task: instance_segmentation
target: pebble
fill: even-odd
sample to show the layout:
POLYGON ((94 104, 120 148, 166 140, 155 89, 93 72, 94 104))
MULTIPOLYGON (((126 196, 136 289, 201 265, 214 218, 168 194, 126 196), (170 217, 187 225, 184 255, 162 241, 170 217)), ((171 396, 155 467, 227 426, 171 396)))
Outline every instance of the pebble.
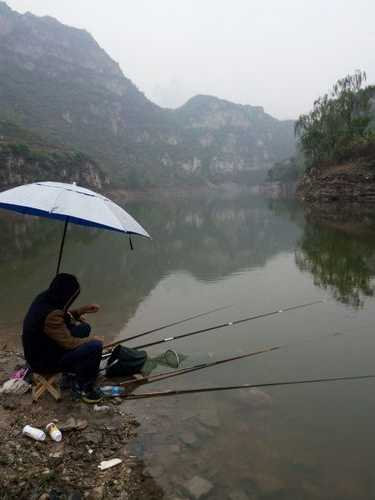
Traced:
POLYGON ((252 406, 257 409, 270 407, 272 404, 272 399, 270 395, 263 391, 258 389, 251 389, 249 392, 249 401, 252 406))
POLYGON ((57 459, 62 457, 64 453, 64 447, 62 446, 57 445, 53 452, 52 451, 49 455, 50 458, 57 459))
POLYGON ((85 441, 98 445, 103 441, 103 435, 101 431, 89 431, 84 434, 85 441))
POLYGON ((76 419, 73 417, 69 417, 66 421, 59 425, 59 429, 62 431, 79 430, 84 430, 88 425, 88 424, 87 420, 83 419, 76 419))
POLYGON ((196 499, 200 499, 209 493, 213 488, 213 484, 203 478, 199 476, 194 476, 191 480, 187 481, 183 486, 191 496, 196 499))
POLYGON ((198 445, 199 445, 199 441, 195 434, 192 432, 183 432, 185 433, 181 434, 180 439, 183 443, 189 446, 194 447, 198 445))
POLYGON ((112 409, 110 406, 104 405, 99 405, 95 404, 94 408, 93 406, 93 411, 96 412, 100 412, 109 413, 113 410, 112 409))
POLYGON ((6 410, 12 411, 16 409, 17 406, 15 402, 10 400, 6 400, 2 402, 2 407, 6 410))
POLYGON ((0 465, 10 465, 14 462, 14 458, 9 454, 10 455, 5 454, 1 454, 0 457, 0 465))
POLYGON ((158 465, 156 465, 154 466, 148 467, 148 471, 153 478, 157 478, 163 475, 164 473, 164 468, 158 465))

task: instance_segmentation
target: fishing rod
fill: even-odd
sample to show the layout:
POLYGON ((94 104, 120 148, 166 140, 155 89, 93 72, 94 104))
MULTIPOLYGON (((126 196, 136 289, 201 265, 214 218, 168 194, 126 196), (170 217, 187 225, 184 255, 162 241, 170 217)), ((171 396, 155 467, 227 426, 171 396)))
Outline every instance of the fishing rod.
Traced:
MULTIPOLYGON (((219 360, 210 362, 200 363, 189 367, 172 370, 149 376, 139 376, 133 379, 127 380, 118 384, 123 387, 130 386, 137 384, 147 384, 171 378, 188 373, 204 369, 242 359, 266 353, 293 346, 302 344, 308 341, 317 340, 315 339, 305 339, 299 342, 298 341, 291 344, 273 345, 275 346, 266 347, 249 353, 233 356, 219 360)), ((336 333, 319 336, 319 338, 328 338, 336 335, 336 333)))
POLYGON ((136 394, 122 394, 121 397, 131 400, 152 398, 153 397, 160 397, 202 393, 226 391, 240 389, 248 389, 267 388, 287 386, 330 382, 363 380, 375 378, 375 374, 369 374, 367 375, 333 377, 301 380, 281 381, 257 384, 247 384, 213 387, 209 387, 190 389, 178 389, 136 394))
POLYGON ((245 318, 230 322, 223 323, 210 327, 201 329, 187 333, 171 337, 166 338, 152 342, 134 347, 135 349, 139 349, 153 346, 187 337, 203 333, 207 333, 224 328, 234 326, 257 319, 268 317, 289 311, 304 308, 309 307, 316 304, 326 302, 323 300, 316 301, 289 307, 261 314, 255 315, 245 318))
POLYGON ((179 325, 191 320, 201 317, 232 307, 232 305, 227 305, 210 310, 206 312, 200 313, 168 324, 152 329, 136 335, 118 340, 103 346, 103 349, 108 349, 127 341, 133 340, 144 336, 150 334, 157 332, 170 327, 179 325))
POLYGON ((191 367, 183 368, 154 375, 150 376, 138 377, 133 380, 126 380, 117 384, 123 387, 135 384, 156 382, 157 381, 163 380, 196 371, 242 359, 266 353, 280 349, 287 346, 279 345, 268 347, 259 350, 244 354, 234 356, 210 362, 202 363, 195 365, 191 367))

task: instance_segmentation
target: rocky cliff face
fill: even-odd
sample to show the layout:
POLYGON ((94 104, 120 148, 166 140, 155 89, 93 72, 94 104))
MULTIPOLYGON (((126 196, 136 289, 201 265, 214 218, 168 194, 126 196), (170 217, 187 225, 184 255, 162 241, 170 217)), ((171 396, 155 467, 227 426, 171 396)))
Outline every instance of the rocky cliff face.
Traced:
POLYGON ((294 149, 294 140, 293 123, 289 121, 281 122, 265 113, 262 107, 243 106, 210 96, 196 96, 174 112, 182 128, 182 140, 188 133, 192 139, 192 149, 196 151, 196 157, 201 159, 201 165, 211 177, 232 174, 249 173, 268 168, 279 158, 285 158, 294 149))
POLYGON ((44 181, 75 182, 80 185, 99 191, 107 187, 108 182, 108 178, 98 167, 92 160, 78 153, 71 152, 37 153, 23 147, 21 148, 13 144, 0 143, 0 190, 37 181, 44 181))
POLYGON ((375 167, 374 163, 367 160, 327 167, 314 168, 305 173, 305 174, 298 183, 296 192, 297 198, 308 203, 313 204, 325 203, 329 202, 342 203, 353 202, 366 204, 375 202, 375 167))
POLYGON ((0 190, 31 182, 47 180, 65 182, 73 182, 97 190, 105 190, 109 188, 109 178, 93 160, 86 155, 76 151, 54 147, 44 141, 38 136, 11 123, 0 120, 0 190))
POLYGON ((264 113, 262 108, 238 105, 207 96, 198 96, 176 111, 160 108, 147 99, 122 72, 117 64, 102 50, 89 33, 63 25, 51 17, 37 17, 29 13, 22 15, 11 10, 5 3, 0 1, 0 118, 14 121, 26 128, 37 132, 54 144, 58 143, 79 149, 99 160, 107 172, 131 188, 182 183, 200 183, 205 180, 221 182, 231 177, 241 182, 263 173, 273 162, 290 156, 294 151, 293 122, 281 122, 264 113))

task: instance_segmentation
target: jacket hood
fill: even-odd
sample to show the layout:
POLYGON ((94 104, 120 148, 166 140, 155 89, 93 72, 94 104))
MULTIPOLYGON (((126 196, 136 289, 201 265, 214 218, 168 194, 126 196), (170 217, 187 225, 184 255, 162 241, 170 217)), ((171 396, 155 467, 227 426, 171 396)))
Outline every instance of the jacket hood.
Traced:
POLYGON ((80 292, 80 286, 77 279, 74 275, 64 273, 60 273, 55 276, 48 289, 47 292, 49 298, 57 308, 62 309, 67 309, 74 301, 78 296, 80 292))

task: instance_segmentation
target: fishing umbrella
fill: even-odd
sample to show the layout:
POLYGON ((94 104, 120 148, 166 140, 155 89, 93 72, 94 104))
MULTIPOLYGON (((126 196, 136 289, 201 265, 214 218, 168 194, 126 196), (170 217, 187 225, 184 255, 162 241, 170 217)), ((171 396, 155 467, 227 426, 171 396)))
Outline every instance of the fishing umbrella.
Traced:
POLYGON ((65 221, 56 272, 59 273, 67 228, 69 223, 124 233, 130 235, 139 235, 145 237, 150 237, 143 227, 129 214, 119 206, 104 196, 77 185, 57 182, 38 182, 24 185, 0 193, 0 207, 11 211, 65 221))

